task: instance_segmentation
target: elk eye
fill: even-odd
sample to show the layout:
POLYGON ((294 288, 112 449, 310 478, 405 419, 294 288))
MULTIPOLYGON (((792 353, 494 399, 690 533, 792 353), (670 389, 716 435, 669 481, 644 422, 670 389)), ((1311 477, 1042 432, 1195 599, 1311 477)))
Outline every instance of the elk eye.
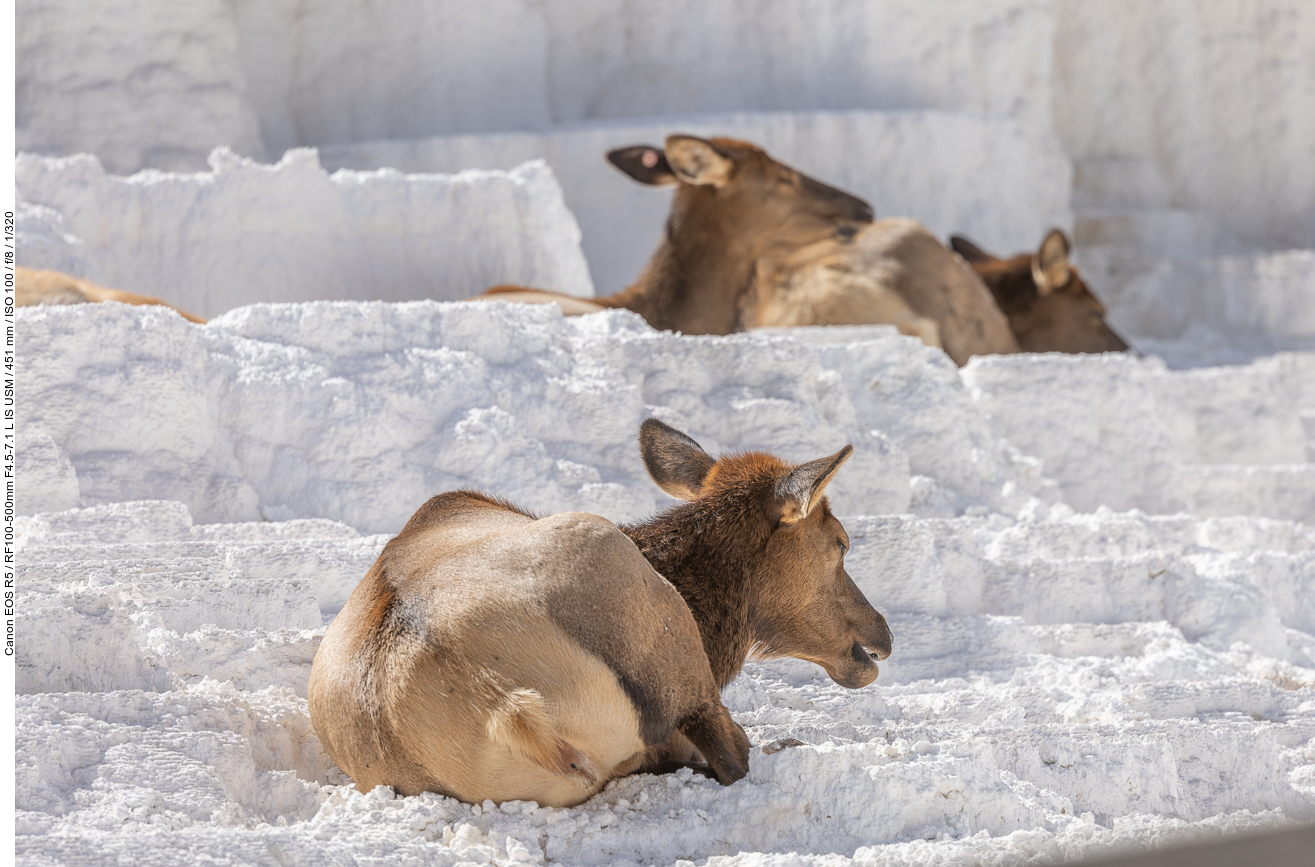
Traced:
POLYGON ((842 556, 846 553, 847 550, 844 542, 838 539, 837 543, 840 549, 842 556))
POLYGON ((849 241, 853 239, 858 232, 858 227, 853 225, 846 224, 837 227, 836 232, 837 236, 843 241, 849 241))

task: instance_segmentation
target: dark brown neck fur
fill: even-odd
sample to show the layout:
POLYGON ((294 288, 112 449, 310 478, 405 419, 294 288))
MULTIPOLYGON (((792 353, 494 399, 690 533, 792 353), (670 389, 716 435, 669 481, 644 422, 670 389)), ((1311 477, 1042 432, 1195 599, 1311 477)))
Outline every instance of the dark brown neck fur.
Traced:
POLYGON ((724 687, 740 672, 751 649, 759 639, 753 631, 754 614, 752 607, 754 578, 765 561, 767 545, 777 523, 767 513, 766 504, 773 502, 772 478, 748 479, 731 483, 694 501, 679 505, 641 524, 620 527, 633 540, 652 567, 678 589, 696 620, 717 686, 724 687))
POLYGON ((753 253, 726 236, 726 226, 715 208, 697 206, 697 198, 718 195, 716 190, 704 187, 683 187, 676 191, 663 239, 636 282, 620 292, 594 301, 609 307, 623 307, 639 314, 652 326, 660 330, 677 330, 692 334, 727 334, 739 330, 738 298, 748 286, 753 266, 753 253), (701 213, 716 218, 698 218, 701 213))
POLYGON ((973 268, 991 292, 1002 312, 1011 318, 1029 311, 1039 297, 1031 270, 1031 256, 1022 255, 1007 260, 995 259, 989 261, 972 263, 973 268))

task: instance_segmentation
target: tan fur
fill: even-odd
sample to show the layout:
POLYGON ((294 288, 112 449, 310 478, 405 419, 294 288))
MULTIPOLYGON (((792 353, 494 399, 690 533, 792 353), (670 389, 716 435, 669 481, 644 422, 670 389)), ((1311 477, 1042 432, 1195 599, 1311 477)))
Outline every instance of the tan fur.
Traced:
POLYGON ((556 304, 562 309, 563 315, 570 316, 584 315, 610 309, 594 300, 518 286, 505 285, 489 289, 482 295, 473 300, 503 301, 517 303, 544 304, 556 304))
POLYGON ((443 494, 424 504, 382 553, 328 629, 313 664, 307 698, 312 722, 329 756, 365 791, 385 783, 403 795, 435 790, 469 801, 523 799, 559 807, 581 802, 617 776, 695 762, 727 786, 748 773, 749 741, 720 700, 719 690, 738 674, 749 655, 793 656, 819 663, 837 683, 854 689, 871 683, 892 646, 889 627, 843 570, 848 537, 827 506, 823 491, 852 452, 850 445, 827 457, 794 466, 763 452, 710 457, 693 439, 654 418, 641 424, 639 444, 645 467, 661 488, 688 501, 640 524, 617 527, 599 516, 572 513, 537 519, 487 495, 466 491, 443 494))
POLYGON ((185 312, 157 298, 99 286, 90 282, 55 271, 16 267, 16 306, 62 305, 111 301, 134 305, 152 305, 168 307, 194 323, 205 324, 206 320, 185 312))
MULTIPOLYGON (((857 197, 820 182, 776 160, 754 144, 729 138, 702 139, 684 135, 671 135, 662 148, 639 146, 617 149, 608 154, 609 161, 638 182, 653 186, 676 186, 664 237, 634 284, 617 293, 590 299, 603 308, 623 307, 641 315, 654 328, 693 334, 725 334, 742 330, 739 313, 740 295, 746 290, 761 257, 780 258, 804 246, 840 233, 851 233, 872 220, 871 206, 857 197)), ((558 293, 520 288, 519 300, 540 303, 556 302, 570 313, 576 302, 558 293)), ((479 300, 506 299, 507 293, 485 293, 479 300)))
POLYGON ((918 315, 894 286, 900 277, 895 269, 881 264, 899 266, 896 262, 882 263, 873 271, 856 271, 846 248, 828 240, 804 249, 780 264, 762 262, 748 293, 743 296, 742 320, 746 327, 792 327, 822 325, 886 324, 895 326, 902 334, 918 338, 928 346, 942 348, 939 327, 935 321, 918 315))
POLYGON ((890 324, 932 346, 940 346, 961 367, 972 355, 1020 351, 1009 325, 986 286, 960 258, 944 246, 918 222, 904 217, 876 220, 847 242, 833 239, 818 242, 778 262, 764 262, 743 303, 743 322, 746 327, 846 324, 890 324))
POLYGON ((480 298, 559 304, 569 316, 622 306, 642 315, 653 327, 695 334, 725 334, 750 328, 851 324, 889 324, 931 346, 942 348, 961 366, 974 354, 1018 352, 1019 348, 1004 317, 975 273, 913 219, 872 220, 871 208, 861 199, 820 183, 779 162, 749 142, 672 135, 663 148, 636 146, 612 151, 607 158, 641 184, 677 186, 665 235, 636 283, 619 293, 592 299, 592 309, 567 295, 519 287, 499 287, 480 298))
POLYGON ((314 661, 308 697, 313 723, 331 757, 365 790, 388 783, 404 794, 435 790, 469 801, 525 799, 556 807, 580 803, 615 777, 671 758, 657 745, 645 745, 637 710, 608 665, 566 633, 552 612, 563 607, 584 612, 681 696, 686 709, 706 708, 734 727, 722 706, 690 611, 673 587, 654 572, 635 547, 614 525, 597 516, 574 513, 536 520, 494 502, 446 494, 426 505, 389 545, 328 630, 314 661))
MULTIPOLYGON (((431 653, 421 653, 396 700, 396 746, 419 763, 442 790, 465 801, 532 799, 545 806, 567 806, 588 798, 644 751, 636 712, 606 665, 580 648, 546 617, 528 616, 517 606, 463 622, 444 634, 460 648, 461 660, 441 660, 431 653), (496 662, 496 670, 470 665, 473 659, 496 662)), ((366 775, 356 780, 362 789, 388 778, 366 775)))

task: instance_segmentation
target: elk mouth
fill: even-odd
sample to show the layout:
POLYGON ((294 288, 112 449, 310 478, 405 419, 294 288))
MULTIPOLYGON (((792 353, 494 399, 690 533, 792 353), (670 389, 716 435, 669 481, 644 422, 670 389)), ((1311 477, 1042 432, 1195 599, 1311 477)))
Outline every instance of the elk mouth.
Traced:
POLYGON ((881 648, 870 650, 859 641, 854 640, 847 655, 820 663, 831 679, 836 683, 849 689, 857 689, 869 685, 877 679, 879 670, 875 660, 889 657, 889 651, 881 648))
POLYGON ((876 623, 868 624, 868 628, 856 630, 847 655, 838 658, 823 666, 833 681, 849 689, 856 689, 869 685, 877 679, 879 672, 877 660, 886 660, 892 653, 892 636, 884 618, 874 611, 876 623))

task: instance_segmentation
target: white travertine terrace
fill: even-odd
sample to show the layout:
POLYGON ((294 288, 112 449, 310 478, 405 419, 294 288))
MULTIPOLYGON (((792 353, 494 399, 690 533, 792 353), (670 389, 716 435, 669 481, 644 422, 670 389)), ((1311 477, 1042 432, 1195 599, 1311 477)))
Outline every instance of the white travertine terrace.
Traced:
POLYGON ((1315 820, 1315 103, 1315 6, 1290 0, 985 0, 981 2, 631 2, 344 3, 340 0, 19 0, 17 13, 18 261, 161 297, 214 321, 195 327, 166 309, 104 305, 19 310, 17 848, 20 864, 690 864, 745 867, 1048 862, 1315 820), (874 686, 849 693, 807 662, 751 663, 723 697, 756 746, 791 736, 805 745, 752 756, 749 776, 728 789, 689 774, 626 778, 572 810, 354 792, 311 731, 304 692, 319 637, 390 536, 429 495, 478 486, 545 513, 577 508, 632 521, 669 502, 644 475, 634 439, 639 421, 656 413, 714 451, 760 447, 802 461, 852 442, 857 450, 829 490, 852 539, 847 570, 892 626, 895 650, 874 686), (655 332, 623 310, 568 321, 553 309, 446 303, 508 281, 590 296, 632 281, 662 231, 667 196, 632 184, 603 163, 605 150, 678 132, 741 135, 813 175, 868 197, 880 216, 909 215, 1006 255, 1035 247, 1050 224, 1070 230, 1084 275, 1110 307, 1110 320, 1148 357, 1027 355, 978 358, 965 367, 887 328, 788 330, 703 338, 655 332))

